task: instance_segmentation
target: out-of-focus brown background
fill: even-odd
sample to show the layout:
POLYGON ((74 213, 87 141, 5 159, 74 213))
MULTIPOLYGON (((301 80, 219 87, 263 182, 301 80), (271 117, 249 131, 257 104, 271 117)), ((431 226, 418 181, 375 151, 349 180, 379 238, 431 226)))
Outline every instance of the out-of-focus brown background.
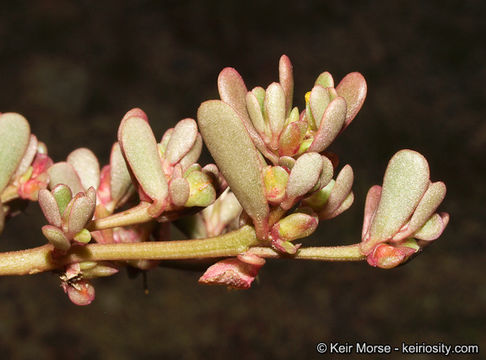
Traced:
MULTIPOLYGON (((486 351, 486 290, 485 167, 486 125, 484 121, 486 72, 484 39, 486 35, 485 7, 482 1, 391 1, 235 2, 171 1, 138 3, 52 0, 2 3, 0 14, 0 112, 15 111, 27 116, 34 133, 48 145, 50 155, 58 162, 79 146, 90 147, 105 164, 122 115, 134 105, 146 110, 157 137, 183 117, 195 117, 200 102, 217 96, 216 77, 224 66, 236 66, 250 87, 276 82, 279 55, 286 53, 293 61, 296 80, 296 104, 302 109, 304 95, 320 72, 328 70, 338 80, 350 71, 361 71, 368 81, 368 97, 357 119, 331 147, 341 158, 341 164, 350 163, 355 171, 355 205, 334 221, 322 223, 318 232, 304 244, 349 244, 359 240, 364 198, 368 187, 381 182, 387 160, 400 148, 420 150, 429 160, 432 180, 443 180, 449 188, 441 209, 451 213, 451 222, 442 237, 408 265, 389 271, 374 269, 361 262, 351 264, 271 261, 262 269, 259 283, 248 291, 230 292, 223 288, 198 286, 198 274, 158 268, 149 274, 150 295, 144 295, 141 278, 130 280, 124 271, 113 278, 96 281, 97 298, 89 307, 76 307, 67 300, 54 275, 44 274, 28 277, 0 278, 0 355, 6 359, 180 359, 225 358, 268 359, 339 358, 315 352, 318 341, 386 343, 399 347, 402 342, 465 344, 480 344, 482 354, 486 351)), ((32 203, 26 213, 11 220, 0 240, 1 252, 43 244, 38 206, 32 203)), ((427 359, 427 355, 406 356, 396 353, 388 358, 427 359)), ((342 359, 369 357, 342 355, 342 359)), ((457 359, 480 358, 465 354, 457 359)))

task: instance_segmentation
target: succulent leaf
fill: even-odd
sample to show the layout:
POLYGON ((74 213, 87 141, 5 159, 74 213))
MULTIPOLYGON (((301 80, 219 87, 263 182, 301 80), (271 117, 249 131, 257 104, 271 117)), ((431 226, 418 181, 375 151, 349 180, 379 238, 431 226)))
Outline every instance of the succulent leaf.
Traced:
POLYGON ((12 176, 19 165, 28 147, 30 139, 30 126, 26 119, 22 116, 16 113, 1 113, 0 118, 0 192, 7 186, 12 176))
POLYGON ((346 100, 347 109, 346 114, 346 119, 344 125, 344 129, 348 126, 357 114, 361 108, 363 104, 366 97, 367 91, 367 85, 365 80, 363 76, 358 72, 353 72, 346 75, 341 81, 336 88, 337 94, 342 97, 346 100))
POLYGON ((92 151, 86 148, 79 148, 70 153, 67 158, 67 163, 71 164, 75 171, 78 175, 80 179, 82 185, 84 189, 88 189, 90 187, 97 189, 99 185, 100 179, 100 168, 98 160, 95 155, 92 151))
POLYGON ((150 215, 156 217, 165 209, 168 193, 168 186, 162 168, 156 141, 150 126, 145 119, 136 117, 124 118, 120 125, 118 133, 118 139, 124 155, 132 171, 144 192, 148 196, 154 201, 149 210, 150 215))
POLYGON ((210 152, 224 177, 244 209, 254 221, 260 237, 266 232, 266 225, 269 209, 266 201, 263 180, 260 169, 259 155, 241 120, 232 107, 221 101, 214 100, 204 102, 198 110, 198 121, 201 133, 210 152))

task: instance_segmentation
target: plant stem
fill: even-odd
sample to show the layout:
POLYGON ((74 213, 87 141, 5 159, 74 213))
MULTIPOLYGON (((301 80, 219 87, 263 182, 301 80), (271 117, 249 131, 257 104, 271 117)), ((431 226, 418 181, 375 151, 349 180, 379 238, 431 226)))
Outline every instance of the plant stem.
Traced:
POLYGON ((143 223, 154 220, 154 218, 148 214, 148 209, 151 205, 151 203, 145 202, 141 202, 140 204, 134 207, 118 213, 102 218, 93 220, 88 224, 87 228, 91 231, 100 230, 143 223))
POLYGON ((353 245, 326 247, 311 247, 299 249, 295 255, 284 255, 268 247, 252 247, 249 251, 252 253, 261 257, 270 258, 285 258, 313 260, 328 261, 360 261, 366 258, 360 251, 359 244, 353 244, 353 245))
POLYGON ((73 246, 66 255, 58 257, 53 256, 54 246, 46 245, 26 250, 0 253, 0 275, 24 275, 60 269, 65 265, 70 263, 88 261, 120 261, 144 259, 149 260, 177 260, 210 258, 235 256, 246 251, 265 258, 288 258, 327 261, 357 261, 366 259, 359 250, 359 244, 331 247, 313 247, 299 249, 295 255, 282 254, 268 247, 260 247, 252 226, 245 226, 237 230, 223 235, 205 239, 131 243, 101 244, 91 244, 84 246, 73 246))
POLYGON ((146 259, 161 260, 170 260, 236 256, 251 247, 259 244, 253 228, 249 226, 245 226, 237 230, 220 236, 204 239, 150 242, 105 244, 90 244, 82 247, 78 246, 72 247, 66 255, 61 257, 53 257, 53 246, 47 245, 31 249, 19 251, 0 253, 0 275, 24 275, 59 269, 64 265, 75 262, 90 261, 106 261, 146 259))

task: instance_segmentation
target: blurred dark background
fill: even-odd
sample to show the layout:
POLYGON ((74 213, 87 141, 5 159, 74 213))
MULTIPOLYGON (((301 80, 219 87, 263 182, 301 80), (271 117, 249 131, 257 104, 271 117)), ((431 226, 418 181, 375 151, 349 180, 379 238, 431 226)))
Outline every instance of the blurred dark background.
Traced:
MULTIPOLYGON (((359 241, 364 199, 368 187, 381 182, 387 160, 401 148, 413 148, 429 159, 432 181, 444 180, 449 190, 441 209, 451 214, 451 221, 443 236, 408 265, 389 271, 374 269, 363 263, 343 264, 269 260, 252 290, 235 292, 196 284, 200 274, 159 268, 149 274, 150 295, 144 295, 141 278, 129 280, 124 272, 112 278, 96 281, 97 298, 89 307, 75 307, 64 295, 54 274, 0 278, 0 355, 6 359, 182 359, 221 358, 272 359, 337 358, 316 353, 315 346, 320 341, 387 343, 400 347, 401 342, 477 344, 486 352, 486 285, 485 170, 486 124, 484 120, 486 87, 485 10, 484 1, 378 1, 222 2, 174 1, 107 2, 50 0, 5 2, 0 7, 0 112, 19 111, 30 121, 33 133, 46 143, 55 162, 62 160, 76 147, 89 146, 105 164, 122 115, 134 105, 146 110, 157 137, 183 117, 195 117, 200 102, 217 96, 216 76, 224 66, 235 66, 250 87, 276 82, 279 55, 287 54, 294 64, 296 104, 302 109, 304 96, 320 72, 328 69, 337 81, 350 71, 360 71, 368 81, 368 97, 357 119, 330 148, 341 156, 341 164, 350 163, 356 173, 354 206, 334 221, 322 223, 318 232, 304 244, 349 244, 359 241)), ((11 220, 0 240, 1 252, 43 244, 38 206, 32 203, 26 213, 11 220)), ((388 358, 427 359, 427 355, 404 356, 397 353, 388 358)), ((480 355, 462 355, 459 359, 480 358, 480 355)), ((344 355, 340 358, 368 358, 344 355)))

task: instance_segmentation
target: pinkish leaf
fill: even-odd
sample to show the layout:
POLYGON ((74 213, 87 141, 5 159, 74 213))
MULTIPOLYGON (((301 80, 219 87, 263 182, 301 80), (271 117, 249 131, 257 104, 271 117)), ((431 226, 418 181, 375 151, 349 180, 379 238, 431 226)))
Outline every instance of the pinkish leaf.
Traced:
POLYGON ((347 107, 346 118, 343 129, 347 127, 358 113, 362 106, 366 97, 367 91, 367 85, 365 80, 363 76, 358 72, 353 72, 346 75, 341 81, 336 88, 337 94, 345 99, 347 107))
POLYGON ((92 219, 94 213, 95 207, 91 199, 87 196, 83 194, 79 194, 74 197, 72 205, 70 211, 67 226, 68 224, 68 229, 67 236, 72 237, 81 231, 86 225, 88 221, 92 219))
POLYGON ((184 156, 180 161, 179 163, 182 167, 183 172, 184 171, 190 166, 196 162, 199 158, 202 150, 203 143, 201 135, 198 132, 196 139, 196 140, 192 147, 184 156))
POLYGON ((248 289, 258 273, 258 272, 262 265, 254 265, 244 262, 243 262, 236 258, 231 258, 229 259, 221 260, 208 268, 198 282, 211 285, 225 285, 230 288, 239 289, 248 289))
POLYGON ((129 191, 130 187, 132 183, 129 171, 125 160, 118 142, 113 144, 113 145, 110 157, 110 181, 111 197, 116 205, 126 196, 129 191))
POLYGON ((378 185, 373 185, 369 190, 367 194, 366 199, 364 211, 364 217, 362 231, 362 235, 361 237, 363 241, 368 232, 373 218, 376 212, 381 196, 382 187, 378 185))
POLYGON ((59 207, 54 196, 51 193, 51 192, 45 189, 39 190, 38 200, 39 204, 44 215, 48 222, 56 227, 60 228, 62 225, 62 221, 60 212, 59 207))
POLYGON ((32 134, 30 137, 29 143, 27 148, 16 170, 14 177, 19 177, 23 175, 28 169, 31 165, 37 152, 38 142, 36 136, 32 134))
POLYGON ((283 89, 285 96, 285 101, 286 115, 289 113, 292 107, 293 97, 294 84, 293 73, 292 65, 290 59, 285 55, 281 55, 279 62, 279 82, 283 89))
POLYGON ((90 187, 98 188, 100 179, 100 168, 98 160, 94 153, 90 150, 86 148, 79 148, 70 153, 67 158, 67 162, 72 165, 72 166, 79 177, 82 185, 84 189, 88 189, 90 187))
POLYGON ((278 161, 277 157, 267 148, 259 134, 251 123, 246 107, 246 95, 248 91, 244 82, 239 73, 233 68, 224 68, 221 72, 218 78, 218 88, 221 99, 223 102, 231 106, 236 113, 257 149, 261 151, 263 155, 269 159, 274 163, 278 161))
POLYGON ((338 175, 335 183, 332 189, 328 199, 324 207, 319 213, 319 219, 327 219, 331 218, 333 213, 339 208, 350 194, 354 178, 353 170, 350 165, 346 165, 341 170, 338 175))
POLYGON ((84 280, 80 280, 73 284, 69 284, 65 287, 65 291, 72 302, 77 305, 82 306, 88 305, 94 300, 95 296, 95 290, 93 286, 88 282, 84 280))
POLYGON ((314 139, 309 149, 309 151, 321 152, 329 146, 343 128, 346 112, 346 101, 341 97, 337 97, 329 103, 322 117, 319 121, 319 128, 314 137, 314 139))
POLYGON ((193 146, 196 140, 198 134, 197 125, 194 119, 187 118, 178 122, 174 128, 174 130, 172 133, 166 149, 165 156, 171 165, 173 165, 181 160, 183 156, 187 154, 193 146))

